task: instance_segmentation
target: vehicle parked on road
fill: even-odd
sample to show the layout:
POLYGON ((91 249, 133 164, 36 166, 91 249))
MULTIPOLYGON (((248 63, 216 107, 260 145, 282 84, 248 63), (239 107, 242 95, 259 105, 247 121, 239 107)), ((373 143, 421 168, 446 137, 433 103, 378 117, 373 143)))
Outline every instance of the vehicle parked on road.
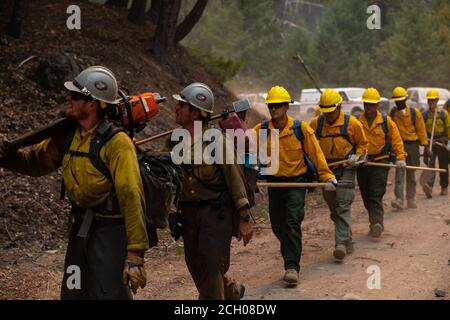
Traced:
MULTIPOLYGON (((366 88, 348 87, 342 87, 340 88, 334 88, 343 97, 342 110, 347 114, 351 114, 355 116, 359 116, 363 111, 364 109, 362 100, 362 96, 366 88)), ((320 92, 316 89, 302 89, 300 97, 300 103, 301 115, 307 119, 312 119, 316 113, 318 101, 320 100, 320 92)), ((382 100, 380 104, 380 111, 387 113, 389 112, 392 106, 388 98, 382 97, 382 100)), ((325 90, 324 88, 321 90, 325 90)))
POLYGON ((438 90, 440 98, 438 102, 438 106, 442 107, 450 97, 450 91, 446 89, 442 88, 415 87, 411 87, 407 89, 408 97, 407 104, 422 111, 426 110, 428 107, 427 101, 426 94, 429 89, 434 89, 438 90))

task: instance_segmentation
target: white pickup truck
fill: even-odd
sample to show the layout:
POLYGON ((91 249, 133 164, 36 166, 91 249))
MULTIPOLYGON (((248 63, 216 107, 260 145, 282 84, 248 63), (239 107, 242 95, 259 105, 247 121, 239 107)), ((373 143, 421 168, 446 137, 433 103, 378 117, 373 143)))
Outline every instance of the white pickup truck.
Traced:
MULTIPOLYGON (((343 98, 342 110, 347 114, 351 114, 357 116, 364 111, 362 99, 365 88, 349 87, 335 88, 343 98)), ((299 116, 307 120, 312 119, 316 113, 316 112, 320 98, 320 92, 316 89, 302 89, 300 97, 300 112, 299 116)), ((380 111, 388 113, 391 108, 391 104, 388 98, 382 97, 382 100, 380 104, 380 111)), ((324 88, 320 90, 326 90, 324 88)))

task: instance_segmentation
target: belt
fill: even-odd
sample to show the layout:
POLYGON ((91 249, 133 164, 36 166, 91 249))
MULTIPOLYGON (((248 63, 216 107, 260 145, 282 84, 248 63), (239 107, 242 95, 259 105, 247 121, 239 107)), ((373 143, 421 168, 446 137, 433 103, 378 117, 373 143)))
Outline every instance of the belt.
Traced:
POLYGON ((415 140, 413 141, 403 141, 404 144, 419 144, 419 140, 415 140))

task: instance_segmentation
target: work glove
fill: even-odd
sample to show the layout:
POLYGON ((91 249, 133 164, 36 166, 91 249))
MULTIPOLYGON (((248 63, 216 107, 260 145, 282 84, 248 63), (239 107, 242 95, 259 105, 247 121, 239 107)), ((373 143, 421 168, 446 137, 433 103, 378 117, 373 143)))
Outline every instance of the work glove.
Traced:
POLYGON ((446 147, 447 151, 450 151, 450 141, 448 141, 446 147))
POLYGON ((336 191, 337 181, 334 177, 333 179, 328 180, 325 185, 324 188, 325 191, 330 191, 328 192, 336 191))
POLYGON ((395 163, 396 166, 402 169, 406 168, 406 161, 404 160, 397 160, 395 163))
POLYGON ((125 259, 125 264, 123 272, 123 281, 124 285, 129 287, 135 295, 136 295, 138 287, 143 288, 146 286, 146 273, 144 267, 144 259, 140 257, 136 256, 128 256, 126 260, 125 259))
POLYGON ((252 226, 249 221, 251 216, 250 210, 247 205, 239 210, 240 217, 239 230, 238 240, 240 241, 242 238, 244 246, 248 244, 251 239, 253 235, 253 230, 252 226))
POLYGON ((358 166, 357 165, 358 160, 359 160, 357 155, 355 154, 353 154, 349 156, 348 161, 349 165, 352 167, 358 166))
POLYGON ((432 153, 430 151, 428 146, 425 146, 424 151, 423 159, 424 163, 428 166, 432 157, 432 153))
POLYGON ((360 156, 358 160, 358 163, 360 163, 360 166, 364 167, 367 166, 368 160, 369 160, 368 158, 368 154, 366 151, 366 153, 360 156))

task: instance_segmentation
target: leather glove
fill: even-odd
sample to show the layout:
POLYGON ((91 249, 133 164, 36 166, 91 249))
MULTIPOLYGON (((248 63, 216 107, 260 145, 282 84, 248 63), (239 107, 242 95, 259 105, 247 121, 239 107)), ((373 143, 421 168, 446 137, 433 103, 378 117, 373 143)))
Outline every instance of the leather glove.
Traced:
POLYGON ((125 264, 123 272, 123 281, 124 285, 130 287, 134 294, 136 294, 138 287, 143 288, 146 286, 147 279, 146 278, 146 273, 144 267, 144 259, 140 257, 136 256, 128 256, 126 260, 125 259, 125 264))
POLYGON ((406 161, 404 160, 397 160, 395 163, 396 166, 400 168, 406 168, 406 161))
POLYGON ((432 153, 430 151, 428 146, 426 146, 425 145, 424 150, 423 160, 426 165, 429 165, 429 163, 432 157, 432 153))
POLYGON ((446 147, 447 151, 450 151, 450 141, 448 141, 446 147))
POLYGON ((330 191, 328 192, 336 191, 337 181, 334 177, 333 179, 331 179, 327 181, 325 186, 324 187, 325 191, 330 191))
POLYGON ((355 154, 353 154, 349 156, 348 161, 349 165, 352 167, 353 167, 357 166, 358 156, 355 154))

